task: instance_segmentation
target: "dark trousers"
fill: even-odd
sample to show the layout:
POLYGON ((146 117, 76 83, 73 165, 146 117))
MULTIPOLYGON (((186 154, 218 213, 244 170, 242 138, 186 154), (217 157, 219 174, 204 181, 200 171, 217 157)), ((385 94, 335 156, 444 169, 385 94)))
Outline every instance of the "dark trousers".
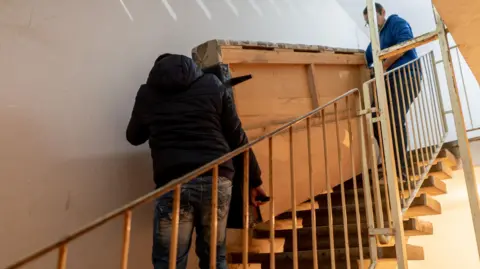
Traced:
MULTIPOLYGON (((394 148, 395 164, 398 166, 397 158, 400 158, 400 167, 397 167, 397 173, 406 172, 406 166, 404 157, 408 146, 408 135, 406 125, 407 115, 413 102, 421 91, 421 77, 415 77, 413 72, 402 73, 395 72, 394 74, 390 74, 386 80, 385 80, 390 121, 390 125, 392 134, 392 140, 394 148)), ((380 145, 379 121, 373 125, 374 131, 374 137, 380 145)))

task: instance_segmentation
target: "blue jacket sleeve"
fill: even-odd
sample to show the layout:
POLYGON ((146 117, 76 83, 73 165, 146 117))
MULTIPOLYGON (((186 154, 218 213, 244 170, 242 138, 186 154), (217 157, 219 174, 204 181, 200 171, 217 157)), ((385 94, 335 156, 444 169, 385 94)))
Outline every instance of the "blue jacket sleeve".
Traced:
POLYGON ((395 44, 397 44, 410 40, 414 38, 412 29, 408 22, 405 20, 401 18, 397 18, 397 19, 394 24, 394 27, 392 27, 392 35, 395 40, 395 44))
POLYGON ((365 55, 365 59, 368 67, 371 67, 373 63, 372 49, 371 44, 369 44, 366 50, 365 55))

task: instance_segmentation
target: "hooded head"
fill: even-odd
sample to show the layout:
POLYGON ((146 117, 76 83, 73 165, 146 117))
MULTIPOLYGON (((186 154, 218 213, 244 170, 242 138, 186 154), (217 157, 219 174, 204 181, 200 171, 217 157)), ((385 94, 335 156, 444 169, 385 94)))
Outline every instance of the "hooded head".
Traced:
POLYGON ((170 54, 161 54, 156 60, 147 80, 147 85, 160 89, 161 91, 176 92, 188 90, 189 86, 204 74, 197 66, 191 58, 182 55, 170 54))

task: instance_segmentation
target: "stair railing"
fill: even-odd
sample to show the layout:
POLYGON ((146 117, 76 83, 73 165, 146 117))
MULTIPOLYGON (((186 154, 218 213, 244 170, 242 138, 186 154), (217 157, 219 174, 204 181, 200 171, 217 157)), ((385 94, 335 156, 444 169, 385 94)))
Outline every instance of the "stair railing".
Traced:
MULTIPOLYGON (((381 11, 375 9, 375 0, 367 0, 367 6, 368 22, 370 33, 376 87, 378 87, 378 107, 380 111, 388 111, 387 86, 385 82, 383 60, 400 55, 422 45, 432 42, 438 39, 440 47, 446 79, 459 147, 469 199, 472 218, 476 235, 478 252, 480 256, 480 202, 472 159, 461 104, 458 93, 449 46, 446 26, 436 8, 432 5, 436 26, 436 30, 387 48, 381 48, 379 35, 380 31, 378 26, 376 13, 381 11)), ((408 268, 406 257, 406 250, 403 238, 403 228, 400 219, 402 214, 412 201, 415 193, 409 193, 409 198, 400 206, 400 198, 398 193, 396 165, 394 158, 393 138, 389 122, 391 117, 387 112, 378 119, 383 133, 381 137, 385 145, 385 164, 387 181, 395 184, 389 184, 388 188, 391 196, 391 204, 394 226, 398 229, 395 233, 398 268, 403 269, 408 268)), ((411 88, 419 88, 415 84, 411 83, 411 88)), ((402 77, 401 75, 393 73, 392 76, 402 77)), ((413 73, 419 73, 413 67, 413 73)), ((444 132, 447 126, 444 121, 444 132)), ((439 87, 438 83, 434 86, 439 87)))
POLYGON ((372 175, 373 194, 376 222, 380 227, 376 233, 380 244, 390 244, 404 245, 402 220, 414 200, 419 194, 422 184, 428 177, 430 169, 434 165, 441 150, 448 131, 439 86, 433 50, 415 60, 385 73, 384 77, 388 107, 384 110, 380 109, 378 101, 379 97, 375 79, 365 82, 362 93, 363 99, 363 110, 371 108, 366 114, 367 125, 368 157, 369 165, 372 169, 372 175), (394 162, 392 176, 389 178, 386 163, 387 157, 394 162), (387 121, 391 134, 382 133, 380 121, 387 121), (394 203, 400 204, 400 211, 395 210, 394 203), (401 236, 391 237, 401 232, 401 236), (387 208, 383 209, 383 200, 387 208), (384 227, 385 222, 388 226, 384 227))
MULTIPOLYGON (((406 212, 419 192, 424 180, 428 178, 428 172, 435 163, 438 155, 441 150, 448 131, 440 92, 433 50, 415 60, 385 73, 384 77, 389 107, 385 113, 389 113, 390 122, 393 141, 393 158, 395 162, 395 170, 402 208, 402 213, 406 212), (405 128, 401 127, 405 121, 405 128)), ((385 166, 385 155, 390 154, 384 147, 382 138, 383 134, 378 122, 383 119, 378 104, 377 91, 374 78, 364 84, 364 101, 366 107, 373 107, 374 115, 369 117, 370 123, 367 128, 369 138, 369 144, 372 148, 369 159, 372 163, 374 182, 383 181, 385 199, 388 201, 388 185, 385 166), (376 144, 379 149, 379 155, 375 153, 376 144)), ((382 197, 380 190, 376 189, 375 204, 380 203, 382 197)), ((392 216, 388 216, 389 222, 392 216)))
MULTIPOLYGON (((249 192, 248 163, 250 149, 263 142, 268 142, 268 176, 270 200, 270 268, 275 268, 275 215, 274 207, 277 200, 274 188, 274 159, 279 153, 273 147, 274 138, 287 135, 289 140, 290 170, 290 189, 291 193, 293 268, 299 268, 298 232, 296 208, 298 203, 296 196, 296 185, 298 181, 295 170, 294 135, 306 135, 301 138, 307 140, 309 193, 311 206, 310 215, 312 234, 312 250, 313 268, 317 269, 319 263, 325 263, 324 254, 330 255, 331 268, 335 268, 339 262, 351 269, 353 263, 359 263, 361 268, 368 265, 373 266, 377 263, 377 245, 374 237, 365 238, 364 226, 371 230, 375 229, 373 207, 370 196, 371 189, 369 180, 363 180, 364 202, 361 209, 356 176, 361 171, 364 177, 369 176, 369 166, 366 161, 367 149, 364 138, 365 118, 367 114, 357 113, 361 105, 359 89, 353 89, 329 102, 267 134, 262 136, 222 157, 199 168, 105 215, 82 228, 10 265, 7 269, 20 268, 54 251, 58 251, 57 269, 67 269, 67 251, 70 243, 119 217, 124 218, 122 254, 120 258, 122 269, 127 269, 129 252, 133 210, 141 205, 152 201, 173 190, 172 229, 170 250, 169 268, 176 269, 177 244, 179 230, 180 196, 182 185, 207 172, 212 171, 212 214, 210 242, 217 242, 217 230, 218 168, 220 164, 242 154, 244 158, 243 199, 243 224, 241 261, 244 269, 248 268, 249 260, 249 232, 250 224, 249 215, 249 192), (347 214, 346 193, 344 182, 352 175, 354 184, 355 222, 347 220, 353 216, 347 214), (328 217, 328 224, 322 227, 325 232, 328 226, 329 242, 329 249, 318 251, 317 244, 326 242, 317 242, 317 220, 323 221, 328 217), (327 216, 316 217, 317 212, 316 189, 327 189, 327 216), (338 200, 333 201, 330 190, 339 184, 341 188, 341 204, 338 200), (343 231, 343 242, 335 243, 335 232, 343 231), (358 248, 352 249, 354 244, 348 243, 351 238, 355 239, 358 248), (344 172, 346 162, 351 164, 351 171, 344 172), (320 167, 324 168, 322 174, 315 173, 320 167), (326 180, 320 186, 318 182, 321 178, 326 180), (352 235, 352 224, 357 233, 352 235), (363 260, 369 252, 369 257, 363 260), (350 158, 343 157, 350 154, 350 158), (353 139, 358 135, 359 139, 353 139)), ((216 252, 216 244, 210 244, 210 268, 215 268, 216 252)))

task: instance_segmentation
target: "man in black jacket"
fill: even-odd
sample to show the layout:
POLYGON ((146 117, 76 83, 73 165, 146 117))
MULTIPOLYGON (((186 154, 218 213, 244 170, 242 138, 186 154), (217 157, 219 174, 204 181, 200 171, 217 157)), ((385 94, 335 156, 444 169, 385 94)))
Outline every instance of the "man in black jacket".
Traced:
MULTIPOLYGON (((134 145, 140 145, 149 140, 153 162, 154 178, 157 188, 248 143, 248 140, 242 127, 231 95, 227 92, 225 87, 215 75, 203 73, 190 58, 180 55, 163 54, 156 60, 146 83, 138 90, 131 118, 127 130, 127 140, 134 145)), ((208 172, 181 187, 179 230, 177 257, 177 269, 186 269, 193 228, 197 229, 196 252, 199 258, 200 269, 209 269, 212 173, 208 172)), ((157 200, 155 209, 152 260, 155 269, 168 269, 171 228, 173 195, 171 191, 157 200)), ((218 197, 217 269, 227 269, 225 238, 227 221, 232 191, 232 182, 235 170, 231 159, 219 166, 218 197)), ((256 204, 256 196, 265 194, 261 186, 260 170, 254 154, 250 151, 249 173, 252 203, 256 204)))

